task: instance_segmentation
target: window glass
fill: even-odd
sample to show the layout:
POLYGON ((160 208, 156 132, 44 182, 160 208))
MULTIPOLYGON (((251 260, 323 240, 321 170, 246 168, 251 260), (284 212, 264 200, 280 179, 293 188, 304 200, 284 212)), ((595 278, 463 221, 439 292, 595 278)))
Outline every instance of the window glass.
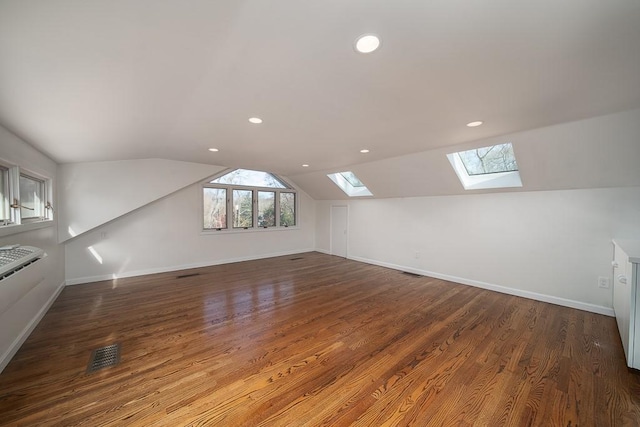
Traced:
POLYGON ((213 184, 224 184, 248 186, 272 188, 289 188, 273 175, 266 172, 241 169, 237 169, 209 182, 213 184))
POLYGON ((221 230, 230 228, 236 230, 251 229, 258 231, 257 229, 295 226, 297 222, 296 201, 296 190, 275 175, 266 172, 238 169, 227 173, 220 177, 203 183, 203 230, 221 230))
POLYGON ((8 172, 6 168, 0 167, 0 220, 3 223, 9 219, 8 208, 8 172))
POLYGON ((372 196, 373 195, 360 179, 351 171, 347 171, 345 172, 340 172, 327 175, 342 191, 350 197, 372 196))
POLYGON ((233 228, 248 228, 253 227, 253 191, 249 190, 233 190, 233 228))
POLYGON ((273 227, 276 225, 275 208, 275 192, 263 191, 258 191, 258 227, 273 227))
POLYGON ((204 229, 227 229, 227 190, 220 188, 203 188, 204 208, 204 229))
POLYGON ((505 172, 518 171, 512 145, 511 143, 502 144, 470 150, 457 153, 465 167, 469 176, 505 172))
POLYGON ((348 182, 350 184, 354 187, 365 187, 364 185, 353 172, 349 171, 345 172, 340 173, 348 182))
POLYGON ((280 226, 296 226, 296 214, 295 210, 296 204, 296 194, 291 192, 280 192, 280 226))
POLYGON ((492 146, 447 154, 448 159, 465 190, 472 190, 506 188, 514 188, 523 186, 516 161, 513 147, 511 143, 505 143, 492 146))
POLYGON ((20 213, 22 220, 26 220, 38 218, 39 219, 44 217, 44 182, 28 176, 21 174, 19 178, 20 206, 20 213))

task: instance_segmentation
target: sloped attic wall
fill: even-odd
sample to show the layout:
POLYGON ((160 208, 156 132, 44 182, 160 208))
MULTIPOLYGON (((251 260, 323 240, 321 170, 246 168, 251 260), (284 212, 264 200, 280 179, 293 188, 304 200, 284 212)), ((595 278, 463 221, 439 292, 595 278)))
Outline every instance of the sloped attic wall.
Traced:
POLYGON ((291 176, 292 180, 316 200, 349 199, 346 195, 327 178, 326 174, 348 170, 352 170, 377 198, 472 194, 480 192, 503 192, 640 186, 640 109, 475 141, 470 143, 433 150, 372 162, 361 163, 337 170, 329 170, 291 176), (512 142, 523 183, 523 188, 496 190, 464 191, 445 154, 507 142, 512 142))
POLYGON ((75 238, 66 243, 66 275, 68 284, 74 284, 205 266, 310 251, 314 249, 315 218, 315 205, 313 200, 303 192, 298 191, 298 227, 218 233, 202 231, 202 188, 199 183, 187 187, 75 238))
POLYGON ((133 160, 64 164, 60 166, 59 188, 61 193, 59 211, 60 217, 58 229, 59 242, 63 242, 108 222, 225 169, 220 166, 159 159, 141 159, 133 160))

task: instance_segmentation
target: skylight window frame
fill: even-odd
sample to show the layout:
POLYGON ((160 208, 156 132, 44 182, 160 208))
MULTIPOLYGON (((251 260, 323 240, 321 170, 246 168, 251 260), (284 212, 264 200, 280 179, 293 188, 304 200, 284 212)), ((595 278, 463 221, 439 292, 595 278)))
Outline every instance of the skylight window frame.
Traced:
POLYGON ((374 196, 371 192, 361 180, 351 171, 345 171, 343 172, 339 172, 328 174, 327 173, 327 177, 337 185, 347 196, 352 197, 361 197, 374 196), (355 186, 345 177, 344 173, 349 173, 353 175, 363 186, 355 186))
MULTIPOLYGON (((471 150, 466 150, 447 154, 448 159, 465 190, 497 189, 504 188, 517 188, 523 186, 519 171, 519 169, 502 172, 489 172, 481 174, 469 174, 468 169, 459 153, 471 150)), ((506 144, 510 144, 514 157, 514 161, 517 168, 516 152, 511 142, 500 144, 493 145, 498 146, 506 144)), ((493 146, 479 147, 477 148, 488 148, 493 146)))

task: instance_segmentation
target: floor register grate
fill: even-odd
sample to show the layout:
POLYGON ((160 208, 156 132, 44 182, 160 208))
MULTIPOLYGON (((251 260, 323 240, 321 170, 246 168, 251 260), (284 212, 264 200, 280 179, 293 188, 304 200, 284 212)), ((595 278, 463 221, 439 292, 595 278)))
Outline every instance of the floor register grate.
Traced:
POLYGON ((115 366, 120 362, 120 344, 113 344, 108 346, 103 347, 93 350, 91 356, 87 369, 87 373, 91 373, 108 367, 115 366))

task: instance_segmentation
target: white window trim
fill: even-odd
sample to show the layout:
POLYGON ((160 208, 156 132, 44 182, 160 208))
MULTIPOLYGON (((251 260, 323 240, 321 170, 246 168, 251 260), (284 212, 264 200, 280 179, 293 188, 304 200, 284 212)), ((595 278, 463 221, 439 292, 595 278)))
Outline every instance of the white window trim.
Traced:
POLYGON ((366 186, 358 187, 353 186, 342 174, 345 172, 338 172, 336 173, 328 174, 327 177, 333 181, 347 196, 352 197, 359 197, 374 196, 371 192, 366 186))
POLYGON ((0 224, 0 237, 52 226, 54 222, 52 208, 46 208, 53 205, 53 180, 48 177, 12 163, 0 160, 0 165, 8 171, 8 185, 7 183, 8 194, 1 201, 4 205, 3 209, 8 209, 10 224, 0 224), (22 221, 19 207, 11 207, 15 200, 20 204, 19 185, 19 179, 21 175, 37 179, 44 183, 43 193, 44 197, 42 209, 44 216, 42 220, 29 220, 27 223, 22 221))
POLYGON ((465 190, 493 189, 504 188, 508 188, 523 187, 519 171, 501 172, 477 175, 469 175, 466 168, 457 152, 446 155, 465 190))
POLYGON ((200 206, 199 222, 201 235, 214 235, 243 233, 266 232, 293 230, 300 230, 300 194, 297 189, 279 176, 271 173, 269 173, 288 188, 280 188, 248 186, 233 184, 221 184, 213 183, 210 182, 237 169, 228 169, 213 176, 202 182, 199 188, 200 206), (205 229, 203 223, 204 201, 203 188, 222 188, 226 189, 227 204, 227 228, 217 229, 205 229), (244 228, 236 228, 232 227, 233 215, 232 209, 233 205, 233 190, 252 190, 253 194, 252 207, 253 205, 253 222, 252 227, 244 228), (275 199, 275 208, 276 226, 264 227, 258 226, 257 203, 258 191, 276 192, 275 199), (295 193, 295 225, 291 226, 286 226, 280 225, 280 193, 295 193))

